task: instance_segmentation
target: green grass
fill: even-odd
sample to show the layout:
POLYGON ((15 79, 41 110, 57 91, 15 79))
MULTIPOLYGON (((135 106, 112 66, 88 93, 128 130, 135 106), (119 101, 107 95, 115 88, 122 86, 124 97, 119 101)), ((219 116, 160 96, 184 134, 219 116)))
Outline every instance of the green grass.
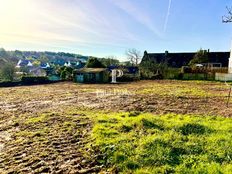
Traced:
POLYGON ((179 97, 180 96, 196 96, 200 97, 211 96, 211 94, 209 91, 202 89, 199 87, 193 87, 191 89, 188 85, 184 84, 172 85, 173 84, 167 85, 160 84, 156 84, 148 87, 147 88, 137 92, 139 94, 155 94, 165 96, 175 96, 179 97))
POLYGON ((176 81, 169 81, 174 83, 172 83, 162 84, 163 83, 158 83, 150 85, 147 85, 146 88, 136 91, 137 94, 152 95, 166 96, 185 97, 198 97, 202 98, 209 97, 225 97, 227 96, 229 91, 229 87, 223 83, 219 82, 212 82, 214 83, 207 81, 180 81, 183 83, 175 83, 176 81), (201 86, 204 85, 206 86, 201 86))
POLYGON ((232 170, 232 119, 219 117, 184 115, 169 114, 160 116, 156 116, 151 114, 129 113, 107 113, 109 114, 99 113, 94 115, 95 125, 93 129, 93 136, 95 139, 95 147, 102 152, 103 156, 99 161, 109 167, 115 168, 122 173, 213 173, 230 173, 232 170))

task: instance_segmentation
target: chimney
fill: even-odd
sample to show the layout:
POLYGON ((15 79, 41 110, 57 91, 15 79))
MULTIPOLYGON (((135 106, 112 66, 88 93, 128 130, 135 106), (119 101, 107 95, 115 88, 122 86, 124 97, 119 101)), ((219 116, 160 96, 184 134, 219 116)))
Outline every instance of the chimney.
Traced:
POLYGON ((168 51, 166 49, 165 53, 165 57, 169 56, 168 55, 168 51))

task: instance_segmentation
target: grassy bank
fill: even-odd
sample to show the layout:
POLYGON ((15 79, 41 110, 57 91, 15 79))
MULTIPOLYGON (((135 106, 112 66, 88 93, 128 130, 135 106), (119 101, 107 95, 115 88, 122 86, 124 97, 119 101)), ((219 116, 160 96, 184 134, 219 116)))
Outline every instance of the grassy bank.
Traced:
POLYGON ((96 141, 96 147, 103 153, 103 157, 100 162, 113 169, 123 173, 230 173, 232 169, 232 120, 227 118, 217 117, 168 114, 169 115, 155 116, 150 114, 130 113, 111 113, 109 114, 98 114, 95 118, 95 125, 93 129, 93 135, 96 141))

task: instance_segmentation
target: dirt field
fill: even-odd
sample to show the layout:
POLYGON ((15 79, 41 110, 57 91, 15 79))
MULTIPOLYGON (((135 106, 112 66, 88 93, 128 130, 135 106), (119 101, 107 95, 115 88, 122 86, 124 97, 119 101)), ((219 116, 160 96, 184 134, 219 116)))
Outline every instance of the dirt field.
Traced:
POLYGON ((49 85, 30 86, 24 87, 4 88, 0 88, 0 173, 90 173, 102 171, 104 166, 99 165, 97 161, 101 156, 100 154, 92 153, 92 148, 87 145, 89 142, 94 141, 91 137, 92 122, 87 115, 81 113, 82 109, 93 111, 93 110, 106 112, 133 111, 146 112, 158 114, 167 114, 167 113, 207 115, 228 117, 232 117, 232 99, 228 108, 226 104, 229 88, 225 84, 215 82, 181 81, 141 81, 127 84, 86 85, 70 83, 60 83, 49 85))

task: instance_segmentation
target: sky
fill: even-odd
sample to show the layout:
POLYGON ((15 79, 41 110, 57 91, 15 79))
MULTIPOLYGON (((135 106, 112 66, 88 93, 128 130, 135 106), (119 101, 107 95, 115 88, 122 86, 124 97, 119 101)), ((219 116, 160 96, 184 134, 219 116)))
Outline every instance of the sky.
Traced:
POLYGON ((121 60, 126 60, 125 51, 131 48, 139 50, 142 55, 144 51, 151 52, 165 52, 166 49, 170 52, 188 52, 196 51, 200 49, 210 49, 210 51, 229 51, 231 46, 232 34, 232 23, 222 23, 222 16, 227 13, 226 6, 232 6, 232 0, 0 0, 0 46, 8 50, 46 51, 67 52, 91 56, 103 57, 114 56, 121 60))

